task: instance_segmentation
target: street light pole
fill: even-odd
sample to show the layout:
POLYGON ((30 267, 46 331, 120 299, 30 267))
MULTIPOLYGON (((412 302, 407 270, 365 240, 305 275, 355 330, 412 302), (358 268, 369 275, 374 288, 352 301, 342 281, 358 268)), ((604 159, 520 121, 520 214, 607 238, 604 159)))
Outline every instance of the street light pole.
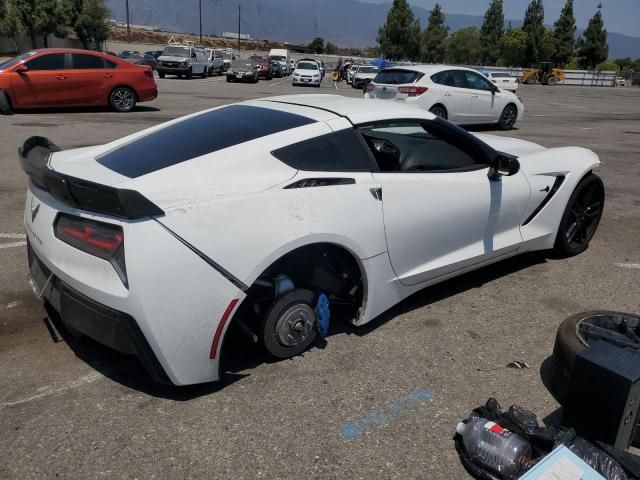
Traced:
POLYGON ((129 1, 125 0, 126 19, 127 35, 127 41, 130 42, 130 22, 129 5, 129 1))

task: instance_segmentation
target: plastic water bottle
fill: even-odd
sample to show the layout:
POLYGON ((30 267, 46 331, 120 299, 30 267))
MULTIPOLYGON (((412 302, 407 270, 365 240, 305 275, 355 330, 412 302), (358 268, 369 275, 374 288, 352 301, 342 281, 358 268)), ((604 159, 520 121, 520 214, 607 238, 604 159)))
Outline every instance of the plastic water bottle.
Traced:
POLYGON ((457 433, 461 435, 465 448, 472 460, 505 478, 515 475, 531 457, 531 447, 528 442, 516 434, 496 423, 484 418, 471 418, 467 423, 459 422, 456 428, 457 433))

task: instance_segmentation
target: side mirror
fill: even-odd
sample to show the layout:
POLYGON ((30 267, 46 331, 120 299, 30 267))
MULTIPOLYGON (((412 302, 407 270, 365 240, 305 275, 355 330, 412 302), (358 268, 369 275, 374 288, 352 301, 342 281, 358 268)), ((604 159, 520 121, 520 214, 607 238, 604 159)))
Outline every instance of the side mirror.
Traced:
POLYGON ((21 64, 14 69, 15 72, 20 74, 25 73, 28 71, 29 71, 29 69, 26 65, 22 64, 21 64))
POLYGON ((512 176, 519 172, 520 168, 519 162, 515 156, 499 153, 493 161, 489 171, 489 179, 496 180, 503 176, 512 176))

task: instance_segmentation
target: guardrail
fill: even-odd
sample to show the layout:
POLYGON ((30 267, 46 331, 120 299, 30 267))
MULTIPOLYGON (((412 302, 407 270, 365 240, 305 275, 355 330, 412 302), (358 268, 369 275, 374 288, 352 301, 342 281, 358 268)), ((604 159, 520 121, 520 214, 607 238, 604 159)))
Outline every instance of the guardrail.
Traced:
MULTIPOLYGON (((579 70, 564 70, 566 79, 557 83, 561 85, 590 86, 594 86, 615 87, 618 74, 616 71, 601 71, 579 70)), ((507 73, 517 78, 521 78, 523 73, 523 68, 501 67, 475 66, 469 67, 483 72, 496 72, 507 73)))

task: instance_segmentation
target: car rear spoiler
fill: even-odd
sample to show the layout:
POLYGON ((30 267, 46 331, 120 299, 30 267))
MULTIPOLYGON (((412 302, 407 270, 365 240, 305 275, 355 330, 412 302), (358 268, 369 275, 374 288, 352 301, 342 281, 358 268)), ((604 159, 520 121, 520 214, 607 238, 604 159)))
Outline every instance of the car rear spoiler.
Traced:
POLYGON ((18 151, 22 168, 36 186, 48 192, 57 200, 67 205, 80 209, 122 218, 133 219, 164 215, 164 211, 137 191, 128 189, 120 189, 66 175, 52 170, 49 166, 49 159, 52 154, 61 150, 46 137, 34 136, 26 140, 23 145, 18 151))

